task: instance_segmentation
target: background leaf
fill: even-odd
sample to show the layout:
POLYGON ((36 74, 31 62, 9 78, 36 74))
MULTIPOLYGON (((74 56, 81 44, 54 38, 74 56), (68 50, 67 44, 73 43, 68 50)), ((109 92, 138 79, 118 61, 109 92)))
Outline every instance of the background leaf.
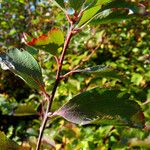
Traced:
POLYGON ((83 125, 92 123, 97 122, 102 124, 106 124, 110 125, 114 124, 115 125, 127 125, 132 127, 136 127, 143 128, 145 123, 143 113, 140 107, 136 102, 129 100, 129 95, 122 92, 118 90, 114 90, 98 88, 94 88, 94 89, 84 92, 78 95, 73 98, 67 103, 57 111, 53 114, 59 115, 72 122, 75 123, 83 125))
POLYGON ((13 115, 16 116, 28 116, 37 115, 37 112, 33 106, 28 104, 19 104, 21 105, 17 106, 18 107, 14 110, 13 115))
POLYGON ((23 79, 27 84, 33 88, 38 89, 39 89, 39 86, 44 86, 41 69, 39 65, 32 55, 26 51, 22 49, 22 50, 15 48, 16 49, 12 49, 5 53, 0 53, 0 62, 2 69, 6 70, 8 69, 23 79))
POLYGON ((0 150, 19 150, 19 145, 16 143, 8 139, 4 133, 0 131, 0 150))

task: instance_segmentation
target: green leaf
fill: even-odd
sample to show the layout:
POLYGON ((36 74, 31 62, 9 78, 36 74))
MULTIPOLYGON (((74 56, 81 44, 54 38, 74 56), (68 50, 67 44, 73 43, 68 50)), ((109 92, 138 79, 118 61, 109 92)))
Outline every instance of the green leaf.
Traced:
POLYGON ((128 11, 126 10, 116 10, 112 11, 111 9, 106 9, 108 10, 105 10, 101 12, 92 20, 90 24, 92 25, 96 25, 105 24, 119 22, 123 20, 127 19, 128 15, 128 11))
POLYGON ((90 22, 94 19, 95 23, 96 24, 100 23, 101 24, 106 23, 110 23, 118 21, 125 19, 126 19, 134 14, 144 14, 145 10, 145 7, 142 5, 138 5, 135 3, 131 2, 127 2, 123 0, 122 0, 118 2, 118 0, 112 0, 108 1, 103 0, 105 1, 98 1, 92 8, 88 9, 84 12, 82 17, 78 24, 78 27, 84 26, 90 22))
POLYGON ((55 0, 55 2, 60 6, 58 7, 65 8, 64 1, 65 0, 55 0))
POLYGON ((36 38, 34 38, 30 41, 27 41, 27 45, 35 47, 35 48, 43 50, 48 52, 52 54, 53 55, 57 55, 59 51, 60 50, 61 50, 64 43, 64 35, 62 31, 58 29, 52 29, 54 30, 49 31, 47 35, 44 34, 36 38))
POLYGON ((26 50, 27 51, 32 55, 34 55, 38 54, 38 50, 35 48, 31 46, 28 46, 25 48, 26 50))
POLYGON ((141 85, 140 84, 143 79, 143 76, 141 74, 137 73, 133 73, 131 80, 131 82, 132 82, 137 85, 141 85))
POLYGON ((120 8, 125 9, 127 9, 133 12, 133 13, 137 14, 141 13, 142 10, 144 10, 144 6, 143 5, 139 5, 136 3, 132 2, 128 2, 124 0, 120 0, 118 3, 118 0, 115 0, 113 1, 109 3, 108 3, 102 7, 101 12, 102 10, 111 9, 119 9, 117 8, 122 9, 120 8))
POLYGON ((143 128, 145 123, 144 116, 140 106, 134 101, 130 100, 129 99, 129 95, 122 92, 118 90, 97 88, 94 88, 94 89, 84 92, 78 95, 73 98, 67 103, 62 107, 54 113, 54 115, 58 115, 63 117, 69 121, 75 123, 83 125, 94 123, 97 123, 111 125, 121 125, 134 127, 143 128))
POLYGON ((34 107, 32 105, 26 104, 21 104, 14 110, 13 115, 16 116, 28 116, 37 115, 38 114, 34 107))
POLYGON ((15 142, 10 140, 11 139, 8 139, 4 133, 0 131, 0 150, 19 150, 20 146, 16 143, 15 142))
POLYGON ((80 27, 86 23, 99 11, 101 7, 99 6, 94 6, 94 7, 87 9, 83 14, 78 24, 78 27, 80 27))
POLYGON ((87 68, 80 70, 77 71, 79 72, 93 74, 95 74, 99 76, 100 77, 105 77, 116 78, 120 79, 124 78, 120 75, 118 74, 120 73, 113 68, 109 66, 99 65, 89 68, 87 68))
POLYGON ((114 0, 96 0, 95 2, 92 1, 91 0, 89 5, 92 4, 92 7, 90 7, 86 10, 84 12, 78 24, 78 27, 80 27, 85 24, 89 22, 99 11, 100 10, 102 5, 105 4, 109 3, 110 2, 114 0))
POLYGON ((69 0, 70 6, 71 7, 76 10, 79 10, 82 6, 85 1, 86 0, 69 0))
POLYGON ((2 69, 6 70, 8 69, 17 75, 25 81, 29 86, 33 88, 38 89, 41 87, 39 86, 44 86, 41 69, 39 65, 32 55, 26 51, 22 49, 20 50, 16 48, 15 48, 13 49, 12 49, 7 52, 0 53, 0 62, 2 69))

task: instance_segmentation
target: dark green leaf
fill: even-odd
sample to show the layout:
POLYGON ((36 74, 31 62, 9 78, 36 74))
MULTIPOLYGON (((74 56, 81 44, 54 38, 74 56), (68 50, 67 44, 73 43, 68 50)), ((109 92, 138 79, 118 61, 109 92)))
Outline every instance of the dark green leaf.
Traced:
POLYGON ((13 115, 16 116, 28 116, 37 115, 37 112, 33 106, 28 104, 22 104, 20 105, 14 110, 13 115))
POLYGON ((56 2, 59 6, 59 7, 64 8, 65 8, 64 1, 65 0, 55 0, 56 2))
POLYGON ((114 0, 116 1, 113 1, 109 3, 108 3, 102 7, 102 9, 100 11, 108 9, 115 9, 113 10, 118 9, 122 9, 120 8, 125 9, 127 9, 131 11, 136 14, 142 13, 140 12, 144 10, 144 6, 136 4, 137 3, 132 2, 128 2, 124 0, 120 0, 118 3, 118 0, 114 0))
POLYGON ((38 50, 35 48, 31 46, 27 46, 26 48, 26 52, 27 50, 31 55, 35 55, 38 54, 38 50))
POLYGON ((125 19, 127 19, 129 14, 144 14, 145 10, 145 7, 142 5, 138 5, 135 3, 131 2, 127 2, 123 0, 119 1, 119 3, 118 4, 118 0, 113 0, 107 1, 107 0, 103 2, 99 1, 92 7, 88 9, 84 12, 82 17, 78 24, 79 28, 80 27, 84 25, 84 26, 88 23, 94 19, 95 24, 101 23, 100 24, 106 23, 110 23, 118 21, 125 19), (97 21, 95 20, 98 19, 97 21))
POLYGON ((70 6, 71 7, 76 10, 80 9, 85 1, 86 0, 69 0, 70 6))
POLYGON ((16 143, 7 138, 5 134, 4 133, 0 131, 0 150, 19 150, 19 148, 20 146, 16 143))
POLYGON ((17 75, 24 80, 27 84, 33 88, 38 89, 41 87, 39 86, 44 86, 41 69, 39 65, 32 55, 26 51, 22 49, 20 50, 16 48, 14 49, 12 49, 5 53, 0 53, 0 62, 2 69, 6 70, 8 69, 17 75))
POLYGON ((134 101, 130 100, 129 99, 129 95, 122 92, 118 90, 105 89, 99 88, 94 88, 94 89, 84 92, 78 95, 73 98, 67 103, 57 111, 53 114, 55 115, 59 115, 72 122, 75 123, 83 125, 97 122, 96 123, 112 125, 127 125, 127 126, 143 128, 145 122, 143 113, 140 106, 134 101))

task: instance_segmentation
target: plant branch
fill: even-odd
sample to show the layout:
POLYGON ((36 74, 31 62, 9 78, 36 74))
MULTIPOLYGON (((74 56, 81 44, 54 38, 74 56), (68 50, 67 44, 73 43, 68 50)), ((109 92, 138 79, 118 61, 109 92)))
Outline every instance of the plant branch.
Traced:
POLYGON ((75 73, 81 72, 78 70, 76 70, 80 67, 91 58, 96 51, 99 47, 98 45, 96 48, 92 50, 92 51, 88 56, 87 58, 86 56, 86 58, 81 61, 83 62, 80 62, 80 64, 76 66, 70 71, 62 76, 61 75, 61 79, 63 79, 75 73))
POLYGON ((46 126, 47 121, 49 116, 50 111, 55 95, 57 88, 60 82, 61 77, 60 79, 60 77, 63 63, 66 52, 67 49, 70 41, 73 34, 73 27, 71 23, 71 26, 69 30, 65 41, 63 50, 61 56, 59 60, 58 67, 58 71, 57 71, 55 83, 50 97, 49 93, 48 95, 44 89, 43 92, 45 96, 46 94, 46 97, 48 101, 48 102, 45 114, 44 113, 44 118, 42 124, 40 128, 40 131, 37 144, 36 150, 40 150, 40 147, 41 143, 44 130, 46 126))

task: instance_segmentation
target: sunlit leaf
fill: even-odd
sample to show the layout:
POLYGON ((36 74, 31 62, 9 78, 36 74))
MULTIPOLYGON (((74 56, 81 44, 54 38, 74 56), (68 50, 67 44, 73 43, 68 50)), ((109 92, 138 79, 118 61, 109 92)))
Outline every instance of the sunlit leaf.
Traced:
POLYGON ((91 6, 93 7, 90 7, 86 10, 84 12, 78 24, 78 27, 80 27, 84 24, 91 20, 99 11, 104 3, 105 4, 106 4, 114 0, 97 0, 93 1, 89 1, 89 7, 91 3, 92 5, 91 6))
POLYGON ((20 146, 16 143, 15 142, 10 140, 11 139, 8 139, 4 133, 0 131, 0 150, 19 150, 20 146))
POLYGON ((130 15, 137 14, 144 14, 145 12, 145 7, 143 5, 139 5, 135 3, 131 2, 127 2, 123 0, 119 1, 119 3, 118 4, 118 0, 113 0, 107 1, 104 0, 104 3, 100 1, 98 1, 96 5, 95 5, 89 9, 88 9, 84 12, 82 17, 78 24, 79 28, 80 27, 84 25, 84 26, 94 19, 95 23, 99 24, 108 23, 116 22, 124 19, 128 19, 129 16, 130 18, 130 15), (100 4, 103 3, 103 5, 100 4))
POLYGON ((92 123, 97 123, 111 125, 120 125, 143 128, 145 122, 143 113, 140 107, 135 101, 129 100, 129 95, 122 92, 118 90, 107 89, 99 88, 94 88, 94 89, 84 92, 78 95, 73 98, 67 103, 53 114, 55 115, 59 115, 71 122, 79 124, 84 125, 92 123))
POLYGON ((64 36, 62 31, 58 29, 54 29, 50 31, 47 34, 47 35, 44 34, 36 38, 34 38, 30 41, 27 41, 27 45, 35 47, 35 48, 43 50, 48 52, 54 55, 57 55, 59 50, 61 50, 64 42, 64 36))
POLYGON ((82 27, 81 26, 89 21, 100 9, 102 7, 98 6, 97 6, 90 8, 85 11, 82 16, 78 24, 78 27, 82 27))
POLYGON ((6 70, 8 69, 17 75, 24 80, 27 84, 33 88, 38 89, 41 87, 39 86, 44 86, 41 69, 39 65, 32 55, 26 51, 22 49, 20 50, 16 48, 14 48, 5 53, 0 53, 0 62, 2 69, 6 70))
POLYGON ((28 116, 37 115, 37 112, 33 106, 28 104, 22 104, 20 105, 14 110, 13 115, 16 116, 28 116))

